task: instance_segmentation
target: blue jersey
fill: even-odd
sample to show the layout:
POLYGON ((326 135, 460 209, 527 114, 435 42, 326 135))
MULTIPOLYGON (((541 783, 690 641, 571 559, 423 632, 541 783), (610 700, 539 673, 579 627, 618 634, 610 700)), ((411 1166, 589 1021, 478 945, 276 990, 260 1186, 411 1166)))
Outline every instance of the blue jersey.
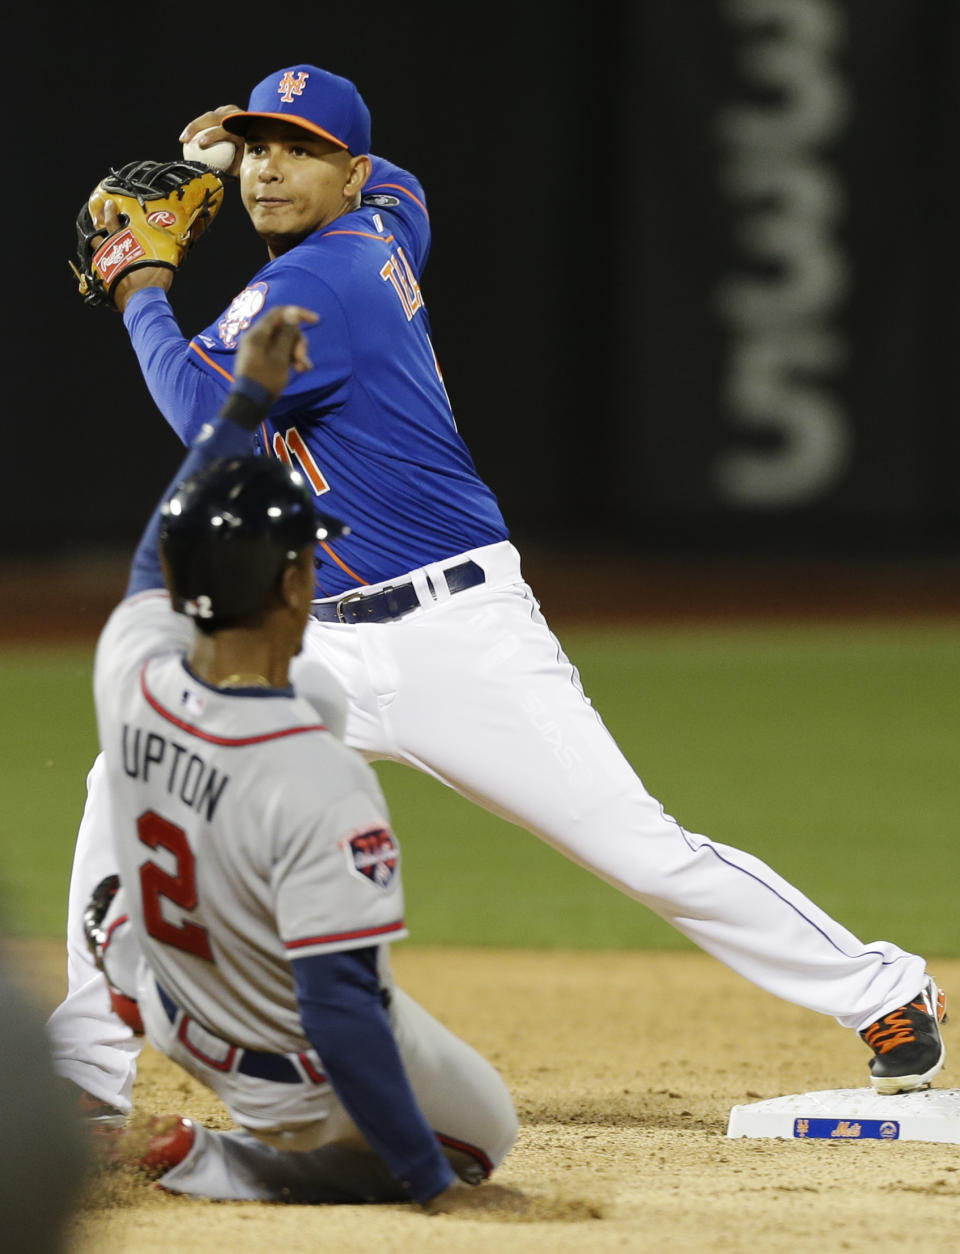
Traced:
POLYGON ((218 409, 233 377, 233 359, 241 334, 264 310, 278 304, 296 304, 317 311, 321 321, 306 331, 312 370, 293 377, 257 435, 258 451, 281 458, 300 471, 316 493, 318 507, 350 524, 350 534, 328 547, 318 575, 317 596, 329 596, 398 576, 405 571, 507 538, 508 532, 493 492, 484 484, 457 429, 430 338, 429 321, 419 281, 430 246, 429 220, 421 187, 410 174, 377 158, 360 208, 338 218, 259 270, 216 321, 186 344, 163 292, 152 288, 129 301, 124 317, 150 390, 162 411, 185 441, 218 409))

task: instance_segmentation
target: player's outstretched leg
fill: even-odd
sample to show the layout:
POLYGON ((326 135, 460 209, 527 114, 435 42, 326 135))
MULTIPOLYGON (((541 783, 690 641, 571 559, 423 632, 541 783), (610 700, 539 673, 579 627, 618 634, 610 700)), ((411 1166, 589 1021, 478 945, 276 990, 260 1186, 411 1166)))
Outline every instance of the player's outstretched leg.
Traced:
MULTIPOLYGON (((221 1097, 240 1130, 222 1134, 195 1124, 166 1126, 157 1133, 161 1141, 144 1147, 134 1127, 126 1130, 115 1143, 138 1164, 164 1168, 159 1184, 170 1191, 219 1200, 294 1200, 304 1202, 403 1201, 410 1196, 372 1151, 332 1089, 304 1080, 300 1086, 260 1079, 212 1066, 186 1045, 162 1004, 155 981, 142 966, 138 1005, 153 1045, 221 1097)), ((485 1180, 504 1158, 517 1136, 517 1115, 508 1088, 494 1066, 390 982, 388 970, 381 967, 381 977, 390 989, 389 1015, 403 1063, 419 1105, 458 1175, 472 1184, 485 1180)))
POLYGON ((67 995, 46 1023, 54 1069, 101 1105, 126 1113, 130 1111, 137 1059, 143 1044, 110 1009, 110 999, 106 981, 94 962, 84 935, 83 916, 97 883, 116 870, 109 813, 105 764, 102 754, 96 758, 87 777, 87 799, 78 834, 69 890, 67 933, 67 995))
MULTIPOLYGON (((917 999, 927 977, 924 959, 886 940, 862 941, 758 858, 686 829, 651 795, 602 722, 527 587, 501 570, 492 584, 391 624, 377 635, 376 670, 370 665, 370 646, 353 634, 318 623, 306 633, 305 648, 327 658, 349 681, 352 701, 347 740, 369 757, 400 760, 426 772, 492 812, 528 830, 654 912, 708 952, 758 986, 793 1003, 836 1018, 844 1026, 860 1033, 917 999)), ((895 1084, 916 1084, 937 1065, 938 1045, 924 1065, 888 1049, 881 1067, 895 1084)))
POLYGON ((284 1201, 306 1203, 355 1203, 409 1200, 405 1189, 370 1150, 332 1143, 308 1152, 279 1151, 244 1130, 217 1132, 180 1115, 156 1116, 141 1125, 103 1133, 99 1137, 105 1162, 136 1167, 138 1172, 167 1191, 210 1200, 284 1201))
POLYGON ((215 1131, 182 1116, 156 1116, 141 1127, 104 1132, 100 1138, 105 1161, 135 1167, 138 1172, 167 1191, 210 1200, 282 1201, 303 1204, 354 1204, 410 1201, 408 1190, 367 1146, 349 1140, 330 1143, 309 1151, 277 1150, 245 1130, 215 1131))

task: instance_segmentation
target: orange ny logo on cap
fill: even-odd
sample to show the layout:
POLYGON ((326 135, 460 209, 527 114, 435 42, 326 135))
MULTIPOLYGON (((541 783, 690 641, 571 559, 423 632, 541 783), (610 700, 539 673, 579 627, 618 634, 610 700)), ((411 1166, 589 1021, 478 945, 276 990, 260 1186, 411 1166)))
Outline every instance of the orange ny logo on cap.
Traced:
POLYGON ((299 72, 295 77, 289 69, 284 75, 277 89, 283 103, 292 103, 295 96, 299 96, 303 93, 306 81, 310 76, 307 72, 299 72))

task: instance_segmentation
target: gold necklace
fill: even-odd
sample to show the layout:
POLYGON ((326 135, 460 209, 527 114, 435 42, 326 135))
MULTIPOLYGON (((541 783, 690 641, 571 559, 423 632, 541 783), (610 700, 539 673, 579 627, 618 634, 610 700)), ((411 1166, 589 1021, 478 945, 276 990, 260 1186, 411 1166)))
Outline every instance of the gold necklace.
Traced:
POLYGON ((251 674, 235 673, 218 682, 216 686, 221 689, 228 688, 263 687, 269 688, 273 686, 267 678, 258 674, 251 674))

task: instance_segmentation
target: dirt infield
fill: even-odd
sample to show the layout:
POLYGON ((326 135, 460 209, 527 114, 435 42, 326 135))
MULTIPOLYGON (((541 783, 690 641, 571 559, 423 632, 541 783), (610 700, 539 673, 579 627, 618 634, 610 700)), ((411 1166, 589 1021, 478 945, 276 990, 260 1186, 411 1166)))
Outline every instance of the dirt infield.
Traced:
MULTIPOLYGON (((704 955, 679 953, 562 953, 398 947, 394 958, 399 983, 496 1063, 514 1094, 521 1120, 521 1136, 496 1178, 531 1194, 533 1207, 524 1218, 427 1217, 412 1207, 308 1207, 200 1202, 165 1195, 122 1173, 99 1178, 76 1219, 70 1254, 207 1254, 215 1249, 267 1254, 330 1250, 342 1254, 505 1254, 571 1254, 661 1250, 680 1252, 892 1251, 920 1244, 928 1254, 955 1252, 960 1228, 960 1147, 936 1144, 729 1140, 725 1135, 730 1106, 780 1094, 865 1085, 867 1048, 833 1021, 771 998, 704 955)), ((221 1127, 228 1124, 220 1103, 148 1048, 136 1087, 137 1107, 151 1113, 179 1112, 221 1127)), ((20 940, 13 945, 21 970, 51 1008, 64 988, 60 945, 20 940)), ((948 990, 960 990, 960 960, 938 962, 934 971, 948 990)))
MULTIPOLYGON (((514 1095, 522 1123, 518 1143, 495 1177, 528 1193, 532 1206, 524 1218, 428 1218, 413 1207, 306 1207, 196 1202, 163 1194, 122 1171, 100 1176, 92 1185, 74 1222, 69 1254, 205 1254, 217 1250, 288 1254, 327 1250, 348 1254, 605 1254, 666 1249, 673 1254, 784 1254, 791 1250, 889 1252, 920 1244, 926 1254, 954 1254, 960 1244, 960 1146, 911 1143, 730 1140, 724 1135, 731 1106, 776 1095, 866 1085, 867 1048, 833 1021, 773 999, 703 955, 684 953, 535 952, 399 947, 393 956, 398 982, 499 1067, 514 1095)), ((531 561, 524 568, 552 624, 796 618, 960 616, 958 569, 932 564, 902 567, 644 566, 630 570, 531 561)), ((0 624, 3 638, 12 642, 92 639, 122 591, 126 562, 106 556, 39 568, 25 563, 0 568, 2 599, 16 613, 0 624)), ((185 1114, 216 1127, 229 1126, 222 1105, 147 1047, 135 1094, 138 1112, 185 1114)), ((62 946, 53 942, 13 941, 9 946, 46 1010, 57 1004, 64 986, 62 946)), ((933 970, 954 1001, 960 1007, 960 959, 936 963, 933 970)), ((949 1061, 941 1085, 959 1083, 949 1061)))

